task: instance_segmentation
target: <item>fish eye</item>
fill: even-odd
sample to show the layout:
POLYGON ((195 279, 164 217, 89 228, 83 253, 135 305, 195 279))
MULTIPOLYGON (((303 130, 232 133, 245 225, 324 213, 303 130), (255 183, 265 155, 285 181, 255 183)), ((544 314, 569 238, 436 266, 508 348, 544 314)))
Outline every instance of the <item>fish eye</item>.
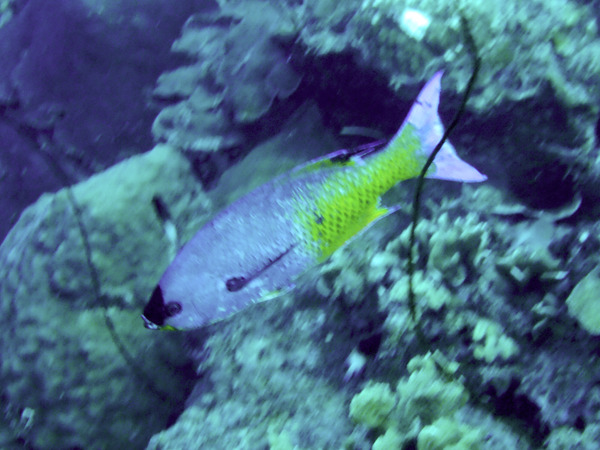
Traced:
POLYGON ((178 302, 170 302, 165 305, 165 312, 167 317, 171 317, 176 315, 180 313, 182 309, 182 305, 178 302))

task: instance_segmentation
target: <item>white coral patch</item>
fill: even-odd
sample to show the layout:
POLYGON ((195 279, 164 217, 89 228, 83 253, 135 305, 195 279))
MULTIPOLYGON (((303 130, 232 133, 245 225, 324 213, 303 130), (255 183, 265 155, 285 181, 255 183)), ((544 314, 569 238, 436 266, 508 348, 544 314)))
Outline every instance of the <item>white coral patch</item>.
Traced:
POLYGON ((410 8, 407 8, 403 13, 400 20, 400 27, 406 34, 418 41, 422 40, 431 22, 430 17, 418 10, 410 8))

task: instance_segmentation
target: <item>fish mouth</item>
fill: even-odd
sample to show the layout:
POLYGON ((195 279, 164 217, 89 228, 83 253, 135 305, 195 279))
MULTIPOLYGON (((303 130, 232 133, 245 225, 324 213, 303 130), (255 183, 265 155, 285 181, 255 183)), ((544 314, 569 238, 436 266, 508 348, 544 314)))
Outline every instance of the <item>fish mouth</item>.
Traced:
POLYGON ((161 328, 160 327, 151 321, 143 314, 140 316, 144 323, 144 327, 147 329, 154 330, 158 330, 161 328))

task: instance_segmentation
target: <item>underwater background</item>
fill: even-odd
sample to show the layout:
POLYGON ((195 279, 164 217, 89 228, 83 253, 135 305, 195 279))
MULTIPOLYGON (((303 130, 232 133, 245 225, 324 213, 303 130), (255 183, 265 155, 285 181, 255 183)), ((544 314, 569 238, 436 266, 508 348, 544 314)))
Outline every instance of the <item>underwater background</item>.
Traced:
POLYGON ((599 1, 551 0, 518 1, 443 0, 0 0, 0 400, 0 448, 5 449, 492 449, 600 449, 600 161, 598 154, 600 87, 599 1), (473 68, 473 56, 460 25, 462 16, 473 36, 482 65, 461 122, 450 137, 460 156, 488 176, 488 182, 473 185, 427 180, 416 234, 414 291, 417 299, 416 323, 409 311, 407 264, 414 181, 403 182, 387 195, 384 203, 402 208, 375 225, 297 281, 295 289, 276 300, 260 303, 224 321, 193 332, 154 332, 144 328, 140 315, 157 282, 179 248, 216 212, 276 175, 316 157, 394 135, 424 82, 443 68, 440 114, 446 126, 457 111, 473 68), (167 209, 180 237, 174 242, 158 212, 167 209))

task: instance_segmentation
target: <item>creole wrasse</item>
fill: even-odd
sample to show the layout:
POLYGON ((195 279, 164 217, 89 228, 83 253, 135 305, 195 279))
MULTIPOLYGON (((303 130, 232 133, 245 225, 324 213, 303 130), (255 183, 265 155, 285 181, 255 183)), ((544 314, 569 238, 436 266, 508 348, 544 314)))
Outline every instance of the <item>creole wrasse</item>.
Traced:
MULTIPOLYGON (((336 152, 296 168, 276 178, 237 200, 214 217, 182 248, 160 280, 143 312, 145 327, 153 329, 193 329, 224 319, 254 303, 271 299, 292 286, 295 278, 310 268, 326 260, 333 252, 367 227, 396 209, 380 205, 380 197, 398 182, 418 176, 427 159, 443 135, 443 127, 437 112, 439 100, 442 72, 437 72, 423 88, 398 132, 384 148, 377 150, 372 148, 356 153, 336 152)), ((482 182, 485 176, 459 158, 451 144, 446 141, 427 174, 429 178, 468 182, 482 182)))

